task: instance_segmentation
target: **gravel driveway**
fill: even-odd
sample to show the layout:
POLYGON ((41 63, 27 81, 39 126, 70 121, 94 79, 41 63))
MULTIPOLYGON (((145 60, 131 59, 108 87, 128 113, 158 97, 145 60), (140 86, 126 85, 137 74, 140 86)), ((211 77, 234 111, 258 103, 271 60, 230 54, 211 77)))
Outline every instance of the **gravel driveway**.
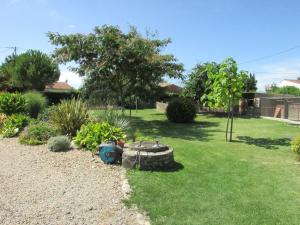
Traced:
POLYGON ((72 150, 67 152, 54 153, 47 150, 46 146, 26 146, 18 144, 18 139, 0 139, 0 225, 16 225, 20 224, 33 225, 66 225, 70 224, 83 225, 106 225, 110 224, 115 225, 120 224, 137 225, 148 224, 144 219, 144 217, 135 210, 125 208, 122 202, 125 196, 123 187, 126 182, 124 175, 124 171, 118 166, 111 166, 105 165, 96 158, 92 160, 91 153, 76 150, 72 150))

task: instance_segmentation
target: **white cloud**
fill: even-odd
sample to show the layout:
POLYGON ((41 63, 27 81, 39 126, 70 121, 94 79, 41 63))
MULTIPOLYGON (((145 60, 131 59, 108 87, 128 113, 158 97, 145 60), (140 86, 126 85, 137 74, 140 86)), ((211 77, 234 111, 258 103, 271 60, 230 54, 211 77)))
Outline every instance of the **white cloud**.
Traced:
POLYGON ((60 76, 59 81, 64 82, 67 80, 69 84, 73 87, 77 89, 78 88, 83 84, 83 78, 81 77, 77 74, 71 71, 66 70, 62 70, 64 71, 61 71, 61 75, 60 76))
POLYGON ((286 79, 295 79, 300 76, 300 59, 290 59, 292 60, 287 60, 275 63, 262 65, 263 66, 259 67, 256 71, 254 71, 256 78, 258 82, 258 90, 260 91, 264 91, 266 86, 274 83, 278 84, 281 80, 286 79))

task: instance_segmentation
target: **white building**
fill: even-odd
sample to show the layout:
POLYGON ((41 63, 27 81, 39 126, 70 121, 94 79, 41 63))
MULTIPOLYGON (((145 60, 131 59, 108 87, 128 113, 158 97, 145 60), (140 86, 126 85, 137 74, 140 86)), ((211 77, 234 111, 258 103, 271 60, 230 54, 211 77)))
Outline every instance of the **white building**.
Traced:
POLYGON ((292 86, 298 88, 300 88, 300 80, 296 79, 298 80, 294 80, 284 79, 286 80, 282 80, 280 83, 279 82, 277 86, 279 87, 292 86))

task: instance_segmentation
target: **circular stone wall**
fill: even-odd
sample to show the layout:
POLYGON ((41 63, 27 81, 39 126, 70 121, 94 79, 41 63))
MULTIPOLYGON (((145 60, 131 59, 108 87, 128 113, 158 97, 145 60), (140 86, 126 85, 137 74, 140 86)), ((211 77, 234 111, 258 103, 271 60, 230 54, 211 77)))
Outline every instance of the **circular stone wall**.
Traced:
POLYGON ((140 169, 149 170, 153 169, 162 168, 168 165, 174 161, 173 153, 173 149, 172 148, 168 149, 167 150, 155 152, 145 151, 140 151, 128 149, 123 151, 122 158, 122 166, 126 168, 133 168, 137 166, 139 166, 140 169))

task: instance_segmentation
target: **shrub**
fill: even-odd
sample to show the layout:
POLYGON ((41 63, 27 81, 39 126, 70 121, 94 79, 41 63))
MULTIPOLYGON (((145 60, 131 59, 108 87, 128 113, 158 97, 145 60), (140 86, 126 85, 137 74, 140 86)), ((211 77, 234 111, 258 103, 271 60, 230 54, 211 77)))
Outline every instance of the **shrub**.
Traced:
POLYGON ((112 126, 106 122, 100 123, 93 123, 91 122, 86 125, 83 125, 79 131, 78 131, 76 136, 75 139, 75 143, 82 148, 93 152, 97 150, 98 145, 109 140, 113 141, 117 141, 125 138, 125 134, 121 128, 119 128, 112 126))
POLYGON ((4 121, 4 122, 3 126, 1 130, 1 133, 3 137, 13 137, 17 135, 27 124, 29 119, 26 115, 20 114, 15 114, 10 116, 4 121))
POLYGON ((26 100, 26 109, 30 116, 30 117, 35 118, 37 118, 38 114, 47 106, 47 99, 40 93, 35 91, 32 91, 25 93, 24 96, 26 100))
POLYGON ((55 137, 51 137, 48 141, 48 149, 51 151, 57 152, 58 151, 65 151, 69 149, 70 147, 70 139, 68 137, 64 136, 57 136, 55 137))
POLYGON ((37 120, 45 122, 48 122, 50 117, 51 111, 54 110, 55 106, 49 106, 51 107, 44 108, 38 115, 37 120))
POLYGON ((25 97, 18 93, 12 93, 2 92, 4 93, 0 93, 0 113, 5 113, 3 114, 9 115, 21 113, 24 113, 26 109, 26 102, 25 97))
POLYGON ((34 121, 36 122, 32 122, 29 126, 28 129, 21 134, 19 139, 21 144, 34 145, 45 144, 50 137, 54 136, 56 132, 55 131, 48 123, 39 121, 34 121))
POLYGON ((110 124, 112 126, 121 128, 124 131, 128 132, 130 129, 130 123, 128 119, 122 111, 114 109, 108 109, 106 110, 98 110, 93 112, 92 115, 92 119, 97 122, 106 122, 110 124))
POLYGON ((293 152, 299 155, 300 155, 300 136, 299 136, 295 138, 294 138, 291 143, 291 148, 293 152))
POLYGON ((49 121, 63 134, 68 136, 72 136, 72 137, 76 135, 77 130, 79 130, 82 125, 88 122, 89 117, 87 104, 83 101, 79 99, 73 99, 71 100, 65 100, 61 101, 61 103, 55 106, 52 107, 55 107, 51 111, 49 117, 49 121))
POLYGON ((166 114, 169 121, 173 122, 180 123, 192 122, 196 116, 196 108, 194 103, 191 99, 183 98, 179 98, 172 100, 168 105, 166 110, 166 114))

